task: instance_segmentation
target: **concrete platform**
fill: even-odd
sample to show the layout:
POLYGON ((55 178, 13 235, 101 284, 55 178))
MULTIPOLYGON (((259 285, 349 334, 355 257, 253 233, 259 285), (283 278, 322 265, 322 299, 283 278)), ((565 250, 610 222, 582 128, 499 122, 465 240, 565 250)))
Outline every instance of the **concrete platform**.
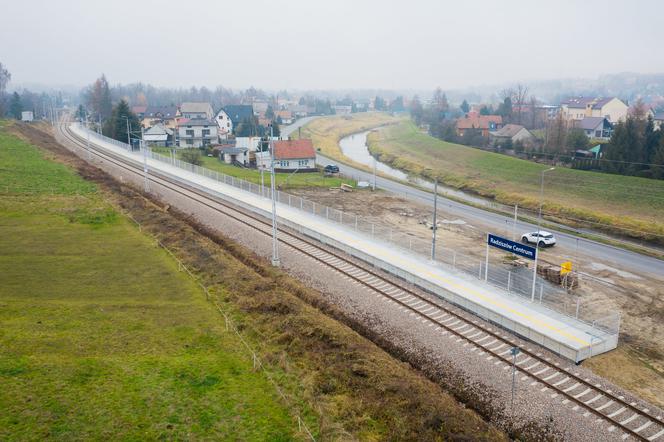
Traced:
MULTIPOLYGON (((608 334, 602 330, 545 308, 536 303, 532 303, 509 295, 505 292, 482 281, 438 263, 434 263, 419 255, 398 249, 392 244, 377 240, 346 226, 280 203, 276 207, 279 222, 303 234, 335 247, 400 277, 438 296, 502 327, 543 346, 560 355, 576 362, 613 349, 617 346, 618 334, 608 334)), ((271 203, 270 199, 216 180, 155 159, 148 159, 148 167, 200 189, 240 205, 245 208, 269 217, 271 213, 271 203)), ((95 145, 124 156, 138 164, 143 164, 142 154, 128 151, 123 143, 106 141, 93 134, 90 138, 95 145)), ((75 125, 73 131, 84 138, 85 130, 75 125)))

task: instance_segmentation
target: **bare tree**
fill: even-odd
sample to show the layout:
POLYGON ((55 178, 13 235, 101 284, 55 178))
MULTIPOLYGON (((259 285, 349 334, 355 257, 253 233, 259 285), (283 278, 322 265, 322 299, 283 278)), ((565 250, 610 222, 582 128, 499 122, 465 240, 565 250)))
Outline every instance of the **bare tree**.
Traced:
POLYGON ((3 104, 6 87, 9 82, 11 78, 10 72, 4 67, 2 63, 0 63, 0 117, 4 116, 4 109, 3 104))
POLYGON ((528 87, 522 84, 518 84, 516 90, 514 91, 512 101, 517 106, 516 117, 517 124, 522 124, 523 107, 524 107, 527 101, 528 91, 528 87))

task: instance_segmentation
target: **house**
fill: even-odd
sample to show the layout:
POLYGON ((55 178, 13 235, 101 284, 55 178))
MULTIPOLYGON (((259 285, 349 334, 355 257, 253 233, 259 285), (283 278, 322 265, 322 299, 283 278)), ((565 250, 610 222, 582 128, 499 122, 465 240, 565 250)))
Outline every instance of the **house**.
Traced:
POLYGON ((294 120, 291 111, 285 110, 281 110, 276 113, 276 117, 281 120, 281 123, 285 125, 292 124, 294 120))
POLYGON ((179 115, 177 106, 146 106, 141 123, 144 128, 149 128, 159 124, 174 131, 177 127, 177 118, 179 115))
POLYGON ((599 144, 588 150, 593 154, 593 155, 595 159, 601 159, 603 156, 603 147, 606 145, 599 144))
POLYGON ((268 101, 258 99, 253 101, 251 106, 253 110, 253 111, 256 116, 265 114, 269 106, 269 105, 268 101))
POLYGON ((161 124, 157 124, 144 131, 143 135, 143 139, 145 143, 149 146, 158 146, 163 147, 172 145, 173 139, 174 131, 166 127, 161 124))
POLYGON ((246 147, 242 147, 224 146, 219 151, 219 159, 224 162, 228 164, 232 164, 239 165, 243 167, 247 166, 249 163, 249 157, 248 153, 249 151, 246 147))
POLYGON ((332 107, 336 115, 347 115, 351 113, 352 111, 352 106, 350 105, 333 105, 332 107))
POLYGON ((34 119, 34 115, 33 111, 22 111, 21 114, 21 121, 28 122, 32 122, 34 119))
POLYGON ((215 116, 212 108, 210 104, 206 102, 185 102, 180 105, 180 113, 182 117, 189 119, 211 119, 215 116))
POLYGON ((622 101, 615 97, 601 98, 575 97, 562 102, 560 107, 563 117, 569 122, 574 122, 582 120, 587 117, 605 117, 612 123, 624 120, 628 113, 628 106, 622 101))
POLYGON ((144 118, 145 113, 148 106, 144 105, 136 105, 131 107, 131 112, 135 114, 138 118, 139 120, 143 118, 144 118))
POLYGON ((598 139, 607 140, 611 137, 613 130, 613 126, 609 120, 604 117, 587 117, 579 121, 575 122, 574 126, 584 131, 587 137, 591 139, 598 139))
POLYGON ((664 125, 664 112, 656 112, 655 114, 654 112, 653 120, 654 128, 657 130, 661 129, 662 125, 663 123, 664 125))
POLYGON ((249 105, 227 105, 220 110, 216 115, 215 120, 219 128, 221 136, 232 134, 235 128, 244 120, 252 119, 254 116, 253 106, 249 105))
POLYGON ((471 111, 463 118, 457 119, 456 126, 457 135, 462 138, 468 129, 480 129, 483 137, 488 137, 490 131, 496 131, 502 128, 502 116, 498 115, 481 115, 476 111, 471 111))
MULTIPOLYGON (((316 170, 315 162, 316 154, 311 139, 299 139, 297 140, 283 140, 273 141, 274 151, 275 171, 284 172, 291 172, 295 171, 302 172, 311 172, 316 170)), ((270 169, 270 152, 256 152, 257 168, 261 168, 270 169)))
POLYGON ((254 152, 258 150, 261 142, 261 137, 256 136, 252 137, 235 137, 235 146, 240 147, 247 148, 249 151, 254 152))
POLYGON ((178 123, 178 147, 195 148, 205 147, 217 142, 218 138, 218 126, 214 121, 207 119, 190 119, 182 118, 178 123))
POLYGON ((308 106, 303 104, 302 105, 298 104, 296 105, 292 105, 288 106, 288 109, 292 114, 295 118, 305 117, 308 116, 309 112, 308 110, 308 106))
POLYGON ((495 145, 503 145, 508 142, 511 143, 520 142, 524 144, 529 144, 533 142, 535 138, 534 135, 523 126, 515 124, 508 124, 496 131, 490 132, 490 138, 495 145))

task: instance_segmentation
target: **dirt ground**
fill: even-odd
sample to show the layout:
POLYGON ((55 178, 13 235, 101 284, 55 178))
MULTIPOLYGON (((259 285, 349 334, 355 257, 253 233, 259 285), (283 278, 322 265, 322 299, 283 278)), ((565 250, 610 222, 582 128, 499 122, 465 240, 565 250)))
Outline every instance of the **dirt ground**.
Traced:
MULTIPOLYGON (((541 261, 555 265, 571 259, 581 274, 579 287, 572 293, 570 299, 581 298, 581 304, 587 309, 594 309, 600 317, 606 312, 620 312, 621 318, 619 349, 587 360, 583 364, 603 376, 644 398, 660 406, 664 406, 664 275, 637 274, 617 269, 609 262, 600 261, 573 250, 558 246, 543 250, 541 261)), ((305 189, 291 192, 307 199, 350 213, 354 213, 377 224, 403 232, 423 240, 431 241, 431 229, 421 221, 432 221, 432 208, 404 199, 383 191, 372 192, 368 190, 344 192, 321 189, 305 189)), ((469 223, 464 220, 446 213, 444 205, 440 203, 437 216, 440 223, 437 238, 438 243, 456 249, 463 249, 478 259, 485 257, 485 234, 488 230, 487 226, 469 223)), ((496 233, 511 237, 512 231, 509 225, 496 233)), ((501 253, 491 251, 492 260, 499 261, 501 253)))

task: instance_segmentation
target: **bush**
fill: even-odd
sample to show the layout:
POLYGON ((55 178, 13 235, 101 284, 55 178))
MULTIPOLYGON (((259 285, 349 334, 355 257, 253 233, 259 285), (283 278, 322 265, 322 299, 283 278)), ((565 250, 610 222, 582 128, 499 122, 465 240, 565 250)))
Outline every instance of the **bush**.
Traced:
POLYGON ((186 149, 181 155, 182 160, 191 164, 199 166, 203 164, 201 153, 199 149, 186 149))

